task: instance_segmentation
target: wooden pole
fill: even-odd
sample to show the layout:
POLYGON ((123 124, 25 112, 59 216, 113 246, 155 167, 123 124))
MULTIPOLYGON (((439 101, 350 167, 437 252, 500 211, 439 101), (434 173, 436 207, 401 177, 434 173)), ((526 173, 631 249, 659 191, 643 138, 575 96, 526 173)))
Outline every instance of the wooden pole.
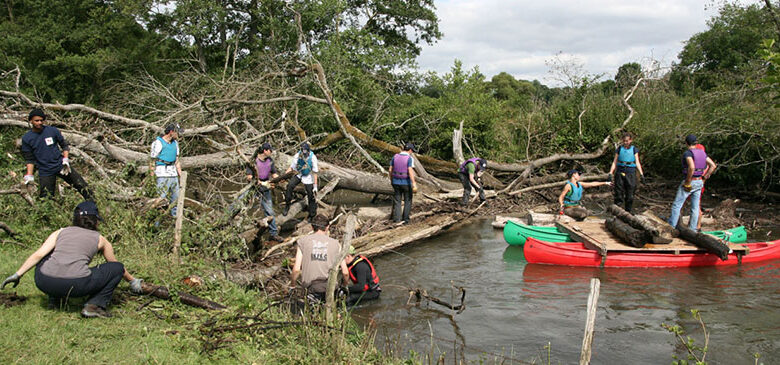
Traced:
POLYGON ((183 221, 184 209, 184 199, 186 191, 187 173, 186 171, 182 171, 180 178, 180 190, 178 195, 177 204, 177 215, 175 223, 175 231, 173 253, 178 260, 179 256, 179 248, 181 244, 181 230, 183 221))
POLYGON ((353 213, 349 213, 346 219, 345 232, 339 256, 330 268, 329 271, 326 295, 326 321, 331 324, 333 319, 333 314, 336 310, 336 306, 334 294, 337 283, 337 279, 340 268, 340 264, 345 258, 348 252, 353 237, 356 224, 356 217, 353 213))
POLYGON ((582 346, 582 348, 579 365, 584 365, 589 364, 591 357, 591 349, 593 338, 597 305, 600 287, 600 280, 597 278, 592 278, 590 282, 590 292, 587 304, 587 317, 584 336, 582 346))

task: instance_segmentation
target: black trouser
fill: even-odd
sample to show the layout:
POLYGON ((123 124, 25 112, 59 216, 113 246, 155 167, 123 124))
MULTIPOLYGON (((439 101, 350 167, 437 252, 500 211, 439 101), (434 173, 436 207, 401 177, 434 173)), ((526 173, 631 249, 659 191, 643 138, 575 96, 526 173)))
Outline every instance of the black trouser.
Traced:
MULTIPOLYGON (((313 218, 317 213, 317 206, 313 190, 313 184, 304 184, 304 186, 308 200, 308 218, 313 218)), ((285 203, 288 208, 291 204, 293 193, 293 191, 298 184, 301 183, 301 179, 296 175, 289 180, 285 194, 285 203)))
POLYGON ((392 218, 393 222, 399 222, 402 220, 405 222, 409 222, 413 195, 411 185, 402 185, 392 184, 394 192, 393 201, 392 218), (401 208, 402 200, 403 198, 403 215, 401 208))
POLYGON ((624 209, 631 214, 632 209, 634 193, 636 189, 636 168, 618 168, 615 175, 614 184, 614 203, 624 209))
POLYGON ((69 175, 63 175, 59 173, 49 176, 39 176, 40 181, 39 192, 40 197, 53 196, 55 195, 56 178, 58 177, 62 179, 78 191, 85 200, 93 200, 92 196, 92 192, 85 181, 77 171, 71 167, 69 175))
POLYGON ((352 306, 365 301, 377 299, 379 298, 381 291, 375 290, 369 290, 359 293, 350 293, 347 298, 346 304, 349 306, 352 306))
POLYGON ((110 302, 113 292, 123 277, 124 271, 124 267, 122 263, 116 262, 107 262, 88 269, 92 272, 89 276, 82 278, 70 278, 72 279, 52 277, 41 273, 37 265, 35 273, 35 284, 41 291, 49 295, 50 299, 59 299, 64 298, 89 296, 87 303, 96 305, 105 309, 110 302))
MULTIPOLYGON (((461 182, 463 186, 464 191, 461 203, 463 205, 467 205, 470 199, 471 189, 472 185, 468 174, 459 171, 458 175, 461 182)), ((475 184, 474 188, 478 190, 480 200, 483 201, 486 199, 482 186, 476 186, 475 184)))

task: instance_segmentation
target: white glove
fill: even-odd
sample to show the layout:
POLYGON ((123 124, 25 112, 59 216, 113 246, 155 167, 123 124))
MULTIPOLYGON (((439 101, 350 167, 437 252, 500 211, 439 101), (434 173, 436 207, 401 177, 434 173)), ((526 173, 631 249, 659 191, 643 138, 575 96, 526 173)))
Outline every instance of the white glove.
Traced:
POLYGON ((143 279, 137 278, 133 280, 130 283, 131 292, 135 294, 143 294, 142 285, 143 279))
POLYGON ((34 175, 25 175, 23 178, 23 184, 27 185, 30 184, 34 183, 34 175))
POLYGON ((69 164, 69 160, 67 157, 63 157, 62 162, 63 166, 60 172, 61 175, 67 176, 70 172, 71 169, 69 164))
POLYGON ((313 187, 313 192, 316 193, 317 193, 318 189, 318 188, 317 184, 314 184, 313 187))

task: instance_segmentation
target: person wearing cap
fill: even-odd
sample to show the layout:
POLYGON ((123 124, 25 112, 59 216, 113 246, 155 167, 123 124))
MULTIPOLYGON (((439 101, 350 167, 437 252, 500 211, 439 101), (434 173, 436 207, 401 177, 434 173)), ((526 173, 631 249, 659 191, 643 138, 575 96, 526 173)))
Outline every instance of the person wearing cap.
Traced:
POLYGON ((378 299, 382 290, 379 284, 379 278, 373 264, 363 255, 357 255, 354 247, 350 246, 348 253, 345 258, 345 264, 347 268, 347 275, 353 284, 346 287, 346 291, 348 295, 346 299, 346 305, 352 306, 364 301, 378 299))
MULTIPOLYGON (((279 177, 273 160, 271 156, 272 152, 272 147, 269 142, 265 142, 256 150, 253 160, 255 165, 247 167, 246 172, 247 180, 252 181, 254 178, 257 188, 257 192, 261 201, 261 205, 266 217, 274 217, 272 194, 272 190, 273 186, 269 180, 279 177)), ((270 240, 279 242, 283 241, 278 235, 278 229, 275 218, 273 218, 269 224, 270 240)))
POLYGON ((174 205, 171 209, 171 215, 175 217, 177 212, 177 206, 173 203, 177 200, 179 192, 179 176, 181 176, 182 170, 179 156, 180 152, 178 142, 179 134, 183 132, 179 125, 175 123, 170 123, 165 127, 163 136, 159 136, 152 142, 150 156, 151 157, 149 170, 153 176, 156 176, 156 184, 161 199, 167 199, 170 205, 174 205))
POLYGON ((697 230, 700 211, 700 206, 701 192, 705 181, 717 167, 714 161, 708 156, 704 150, 696 148, 697 143, 697 139, 695 135, 688 135, 685 140, 687 147, 686 151, 682 154, 682 170, 684 178, 677 190, 676 196, 671 208, 671 212, 668 223, 674 227, 677 227, 682 207, 686 199, 691 196, 691 211, 689 224, 689 228, 693 230, 697 230))
POLYGON ((288 183, 285 193, 285 204, 283 212, 284 217, 288 214, 292 199, 294 190, 297 185, 302 182, 304 186, 308 200, 308 219, 311 220, 317 213, 317 204, 315 198, 315 194, 318 189, 318 161, 316 155, 312 152, 308 143, 305 142, 300 145, 300 150, 293 156, 290 167, 286 170, 286 174, 294 171, 297 173, 288 183))
POLYGON ((84 201, 75 208, 72 226, 62 228, 50 234, 43 244, 25 260, 16 272, 4 280, 0 289, 12 283, 14 288, 18 285, 22 276, 35 265, 35 283, 39 290, 48 295, 50 308, 55 309, 64 305, 70 297, 88 297, 81 313, 82 317, 111 317, 106 309, 111 300, 112 295, 122 278, 128 281, 132 292, 138 294, 143 292, 141 284, 143 280, 134 278, 116 258, 112 245, 98 230, 98 223, 102 221, 95 203, 91 201, 84 201), (106 262, 93 267, 87 266, 98 251, 102 254, 106 262))
POLYGON ((580 205, 584 188, 594 187, 606 185, 610 187, 613 183, 609 181, 603 182, 580 182, 581 173, 577 169, 573 169, 567 172, 567 180, 559 197, 559 214, 562 215, 564 214, 580 221, 585 219, 590 213, 587 209, 580 205))
POLYGON ((27 117, 32 129, 22 136, 21 151, 26 163, 26 172, 22 182, 26 185, 34 182, 34 167, 37 167, 40 181, 39 192, 40 197, 54 196, 57 176, 62 179, 78 191, 85 200, 92 200, 92 193, 87 184, 80 174, 70 166, 68 144, 61 133, 56 127, 44 125, 47 115, 40 109, 33 109, 27 117))
MULTIPOLYGON (((291 274, 290 289, 294 289, 297 285, 297 279, 301 277, 301 285, 307 292, 311 296, 317 300, 324 301, 327 288, 328 275, 330 267, 339 259, 341 247, 337 240, 329 237, 329 219, 321 214, 317 214, 311 221, 311 225, 314 232, 297 240, 297 247, 294 265, 291 274)), ((343 260, 340 264, 342 273, 346 274, 348 270, 343 260)))
POLYGON ((483 187, 481 181, 481 177, 486 170, 487 164, 485 159, 475 157, 467 160, 462 163, 458 170, 458 175, 464 190, 461 205, 465 206, 468 205, 472 186, 478 191, 480 202, 484 202, 486 200, 483 187))
POLYGON ((395 154, 391 160, 390 164, 389 173, 394 193, 392 211, 392 220, 396 223, 403 221, 404 223, 408 224, 410 220, 410 216, 413 194, 417 189, 417 187, 414 170, 414 159, 410 154, 416 149, 412 143, 407 142, 400 153, 395 154), (403 198, 403 214, 401 208, 402 200, 403 198))
POLYGON ((633 140, 632 135, 628 132, 624 132, 622 136, 622 145, 617 147, 609 173, 609 180, 614 182, 614 203, 628 212, 632 212, 634 192, 637 186, 636 171, 638 170, 641 182, 644 182, 644 175, 639 156, 639 150, 636 146, 632 145, 633 140))

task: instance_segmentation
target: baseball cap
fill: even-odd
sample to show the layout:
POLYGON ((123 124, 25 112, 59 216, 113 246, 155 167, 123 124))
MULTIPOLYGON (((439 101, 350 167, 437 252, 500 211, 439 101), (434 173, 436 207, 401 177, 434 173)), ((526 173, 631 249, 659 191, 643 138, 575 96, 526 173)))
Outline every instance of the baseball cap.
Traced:
POLYGON ((487 161, 484 159, 479 159, 480 169, 484 171, 486 169, 487 165, 487 161))
POLYGON ((102 217, 100 217, 99 213, 98 208, 95 202, 91 201, 85 201, 79 204, 78 204, 74 211, 74 215, 95 215, 98 219, 102 221, 102 217))
POLYGON ((262 144, 261 149, 262 150, 272 150, 272 147, 270 143, 266 142, 262 144))
POLYGON ((405 151, 410 150, 414 151, 412 152, 417 152, 417 150, 414 145, 414 144, 410 142, 406 142, 404 145, 404 149, 405 151))
POLYGON ((688 145, 692 145, 696 143, 697 142, 697 138, 695 135, 691 134, 689 134, 685 139, 685 140, 688 145))

